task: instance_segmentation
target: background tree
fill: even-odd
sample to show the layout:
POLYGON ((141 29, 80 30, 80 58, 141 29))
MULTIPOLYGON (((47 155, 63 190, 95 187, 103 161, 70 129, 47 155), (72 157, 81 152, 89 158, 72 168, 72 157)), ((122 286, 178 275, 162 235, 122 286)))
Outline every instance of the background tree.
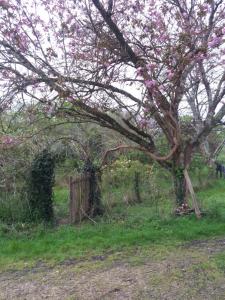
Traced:
POLYGON ((225 78, 224 65, 225 5, 222 0, 200 1, 177 0, 163 1, 142 1, 109 0, 63 1, 59 0, 41 1, 1 1, 0 41, 1 97, 1 110, 9 109, 17 103, 16 107, 23 107, 28 102, 40 105, 48 116, 67 115, 77 120, 88 120, 109 128, 118 132, 137 144, 137 148, 148 153, 150 157, 158 162, 173 174, 175 184, 177 203, 181 204, 184 200, 185 192, 184 173, 190 184, 187 171, 191 162, 194 151, 206 138, 214 127, 221 121, 225 114, 224 96, 225 92, 225 78), (182 111, 187 111, 194 120, 201 119, 200 126, 196 126, 191 137, 187 140, 181 126, 182 111), (155 141, 155 124, 157 126, 167 142, 168 154, 162 154, 155 141))

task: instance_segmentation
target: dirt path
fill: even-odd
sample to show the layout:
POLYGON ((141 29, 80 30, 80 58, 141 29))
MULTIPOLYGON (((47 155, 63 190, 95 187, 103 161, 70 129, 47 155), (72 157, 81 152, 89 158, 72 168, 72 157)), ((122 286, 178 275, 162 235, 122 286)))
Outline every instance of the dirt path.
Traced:
POLYGON ((27 270, 17 271, 9 271, 0 274, 0 299, 30 299, 53 299, 57 300, 70 299, 84 300, 89 299, 114 299, 118 300, 123 299, 173 299, 177 300, 182 299, 213 299, 220 300, 225 299, 225 281, 224 270, 218 263, 217 259, 219 255, 225 251, 225 239, 223 240, 198 241, 190 243, 178 248, 174 251, 169 252, 167 256, 161 259, 153 259, 150 252, 139 259, 139 253, 134 254, 132 258, 114 259, 110 256, 104 257, 94 257, 88 261, 81 261, 69 260, 61 264, 51 268, 40 264, 35 268, 27 270))

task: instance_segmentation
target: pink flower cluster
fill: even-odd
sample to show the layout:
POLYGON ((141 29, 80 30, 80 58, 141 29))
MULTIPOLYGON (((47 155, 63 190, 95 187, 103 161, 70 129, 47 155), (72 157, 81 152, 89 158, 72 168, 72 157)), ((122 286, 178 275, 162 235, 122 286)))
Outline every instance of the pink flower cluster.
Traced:
POLYGON ((203 53, 197 53, 199 54, 195 55, 195 61, 197 62, 201 62, 208 57, 207 56, 207 55, 203 53))
POLYGON ((136 71, 137 73, 137 75, 141 76, 143 73, 143 68, 142 67, 138 67, 136 71))
POLYGON ((157 84, 157 82, 156 81, 152 79, 153 80, 146 80, 145 83, 146 87, 150 89, 152 89, 156 88, 157 84))
POLYGON ((17 138, 8 136, 2 136, 0 140, 0 143, 4 146, 13 146, 19 143, 19 140, 17 138))
POLYGON ((9 8, 12 6, 8 3, 10 2, 6 0, 0 0, 0 7, 4 8, 5 9, 9 8))
POLYGON ((220 36, 215 36, 209 41, 208 45, 210 48, 214 48, 219 47, 222 41, 222 37, 220 36))
POLYGON ((148 120, 147 120, 143 118, 143 120, 142 118, 139 122, 139 126, 142 128, 144 128, 148 127, 148 122, 149 124, 148 120))
POLYGON ((67 99, 68 102, 73 103, 75 99, 73 98, 75 97, 69 96, 67 99))
POLYGON ((169 69, 168 71, 167 69, 167 78, 170 80, 172 80, 174 76, 175 75, 173 71, 169 69))
POLYGON ((152 71, 158 66, 154 63, 150 63, 146 65, 146 66, 149 71, 152 71))
POLYGON ((200 8, 202 12, 206 14, 210 12, 210 5, 206 3, 205 3, 201 5, 200 8))

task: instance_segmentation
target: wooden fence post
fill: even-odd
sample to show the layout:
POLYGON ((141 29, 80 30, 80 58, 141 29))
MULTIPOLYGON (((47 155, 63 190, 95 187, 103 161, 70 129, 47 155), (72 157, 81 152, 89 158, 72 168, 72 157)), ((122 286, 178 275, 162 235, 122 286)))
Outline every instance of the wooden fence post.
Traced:
POLYGON ((69 208, 70 216, 70 223, 73 223, 74 222, 73 213, 73 209, 74 205, 73 204, 74 200, 73 193, 74 195, 73 180, 71 176, 70 175, 69 182, 70 198, 69 208))
POLYGON ((139 203, 143 202, 141 201, 140 190, 140 174, 139 172, 135 172, 134 175, 134 190, 136 199, 135 200, 139 203))
POLYGON ((88 215, 90 207, 90 176, 89 174, 87 175, 82 175, 74 179, 71 176, 69 179, 69 186, 70 194, 69 209, 70 223, 76 223, 77 221, 81 221, 84 217, 88 217, 88 215))

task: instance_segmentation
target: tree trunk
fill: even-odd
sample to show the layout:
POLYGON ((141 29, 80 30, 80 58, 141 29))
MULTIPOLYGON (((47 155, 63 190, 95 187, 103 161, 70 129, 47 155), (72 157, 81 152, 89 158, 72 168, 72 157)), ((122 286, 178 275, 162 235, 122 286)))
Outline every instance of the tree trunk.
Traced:
POLYGON ((101 200, 101 192, 99 184, 101 180, 101 175, 94 169, 89 173, 90 175, 90 204, 91 208, 90 212, 93 217, 97 216, 98 215, 102 215, 103 213, 103 208, 101 200))
POLYGON ((101 180, 101 175, 98 171, 96 167, 90 159, 88 158, 85 162, 84 169, 84 173, 88 173, 90 177, 89 181, 90 183, 89 205, 90 206, 89 211, 89 215, 93 217, 98 215, 102 215, 103 213, 103 208, 101 200, 101 192, 99 184, 101 180))
POLYGON ((201 218, 201 213, 199 209, 197 201, 192 184, 192 183, 187 170, 189 165, 191 161, 191 149, 187 149, 190 150, 185 154, 187 155, 176 156, 174 160, 174 166, 172 170, 173 174, 174 182, 174 186, 176 199, 176 203, 178 208, 188 208, 187 201, 187 196, 189 190, 191 196, 194 210, 197 218, 201 218), (184 163, 182 163, 181 157, 185 157, 184 163))
POLYGON ((193 151, 192 147, 188 144, 184 149, 179 149, 181 150, 174 154, 173 159, 173 165, 172 172, 174 183, 174 187, 176 202, 177 207, 179 207, 183 205, 183 204, 187 204, 188 188, 184 173, 184 171, 189 165, 191 161, 192 155, 192 151, 193 151))
POLYGON ((186 201, 186 184, 184 175, 183 170, 183 168, 177 168, 173 171, 174 187, 175 195, 176 199, 176 203, 178 207, 185 203, 186 201))

